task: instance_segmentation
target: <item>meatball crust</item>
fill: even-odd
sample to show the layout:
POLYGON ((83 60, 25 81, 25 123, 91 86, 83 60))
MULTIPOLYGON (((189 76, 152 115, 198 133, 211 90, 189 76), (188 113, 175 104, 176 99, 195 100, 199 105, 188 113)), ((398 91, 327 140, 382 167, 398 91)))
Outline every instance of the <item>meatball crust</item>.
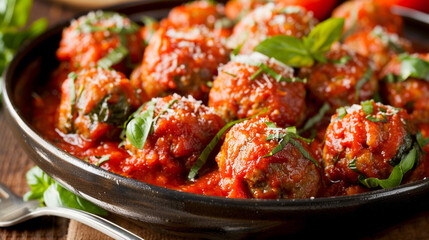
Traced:
POLYGON ((330 181, 342 180, 352 184, 357 183, 359 174, 364 176, 385 179, 389 177, 394 165, 398 164, 403 154, 408 153, 413 146, 414 128, 409 122, 409 117, 406 111, 402 109, 396 108, 371 101, 363 103, 367 106, 372 106, 373 113, 365 112, 361 105, 355 105, 345 109, 346 113, 340 116, 338 113, 332 116, 331 123, 328 127, 326 134, 323 154, 325 163, 325 173, 330 181), (356 169, 351 166, 354 164, 356 169))
POLYGON ((161 21, 160 26, 166 28, 187 28, 198 25, 203 25, 211 29, 219 26, 216 26, 218 21, 225 17, 225 10, 222 4, 215 3, 211 1, 194 1, 174 8, 170 11, 168 17, 161 21))
MULTIPOLYGON (((389 75, 399 76, 401 72, 401 68, 402 64, 400 56, 394 56, 391 60, 381 72, 380 77, 385 80, 382 85, 382 94, 387 103, 393 106, 407 109, 411 116, 412 121, 417 124, 422 123, 429 123, 429 82, 423 79, 419 79, 414 77, 410 77, 403 81, 389 81, 387 77, 389 75)), ((429 54, 414 54, 410 57, 416 57, 429 62, 429 54)))
POLYGON ((93 68, 89 69, 84 69, 76 73, 69 74, 69 76, 62 85, 61 100, 57 123, 57 128, 64 133, 75 133, 88 140, 94 141, 103 138, 113 138, 118 131, 118 126, 122 125, 132 111, 138 108, 141 103, 129 81, 122 73, 112 70, 108 70, 100 68, 93 68))
POLYGON ((279 35, 286 35, 300 38, 309 34, 317 23, 317 21, 313 16, 312 12, 308 12, 303 8, 296 6, 284 7, 271 3, 257 8, 250 12, 235 25, 231 36, 228 42, 228 45, 231 49, 240 48, 240 54, 248 54, 252 52, 257 45, 268 37, 279 35))
POLYGON ((363 0, 359 1, 347 1, 343 3, 334 10, 331 17, 341 18, 345 18, 345 22, 343 31, 346 32, 359 32, 357 31, 372 29, 377 26, 381 26, 385 28, 388 32, 395 33, 401 33, 403 24, 402 18, 399 16, 392 13, 389 6, 377 3, 372 0, 363 0))
POLYGON ((344 45, 362 55, 372 60, 375 64, 377 70, 380 70, 383 66, 387 64, 394 55, 406 51, 411 51, 411 43, 407 40, 402 38, 394 33, 389 33, 383 28, 377 25, 374 29, 361 31, 350 36, 345 39, 344 45))
POLYGON ((371 99, 378 89, 378 83, 377 76, 374 69, 367 58, 357 53, 335 44, 332 49, 326 54, 327 62, 323 63, 320 62, 311 67, 302 69, 300 74, 308 79, 308 87, 311 93, 320 101, 327 102, 335 109, 341 106, 346 106, 366 100, 371 99), (345 59, 347 62, 340 62, 345 59))
MULTIPOLYGON (((257 117, 232 126, 226 135, 225 140, 218 155, 216 157, 222 179, 221 184, 222 189, 227 193, 227 197, 236 198, 291 199, 316 197, 321 185, 321 178, 319 169, 312 161, 304 157, 298 148, 289 142, 284 147, 282 150, 269 157, 264 157, 272 151, 279 143, 278 139, 266 140, 270 134, 276 134, 276 131, 283 132, 282 128, 269 129, 265 123, 271 121, 266 117, 257 117)), ((297 139, 306 151, 310 152, 308 144, 297 139)))
POLYGON ((161 28, 157 30, 146 49, 143 61, 138 71, 135 71, 131 79, 133 86, 139 89, 150 98, 161 96, 165 96, 172 93, 177 93, 184 96, 191 95, 195 98, 201 100, 206 99, 209 89, 206 82, 212 82, 214 77, 217 73, 218 65, 227 62, 229 58, 229 53, 224 44, 224 38, 218 36, 204 26, 179 29, 171 29, 161 28))
MULTIPOLYGON (((144 45, 139 31, 139 27, 129 19, 116 13, 96 11, 81 17, 71 23, 71 25, 63 30, 62 37, 59 48, 56 53, 57 57, 60 61, 68 61, 70 64, 71 71, 81 68, 92 67, 97 66, 98 62, 112 51, 122 45, 125 39, 126 43, 125 46, 128 50, 130 63, 136 63, 140 62, 143 54, 144 45), (123 35, 123 41, 120 40, 123 35)), ((112 67, 116 70, 124 72, 128 71, 126 64, 126 59, 112 67)))
MULTIPOLYGON (((124 170, 130 177, 136 177, 154 172, 155 176, 160 170, 167 180, 177 179, 179 175, 184 182, 192 166, 206 146, 224 125, 224 121, 209 108, 190 96, 184 98, 176 94, 162 98, 156 98, 151 101, 155 102, 154 119, 159 116, 158 120, 154 123, 153 132, 149 134, 142 149, 139 149, 133 145, 127 137, 125 143, 125 149, 129 151, 132 157, 127 159, 124 165, 124 170)), ((148 104, 142 109, 142 113, 147 110, 148 104)))
POLYGON ((263 115, 268 116, 281 127, 296 125, 300 125, 304 119, 305 109, 305 85, 301 82, 297 82, 278 81, 271 75, 263 71, 258 65, 263 64, 271 69, 286 79, 293 79, 293 69, 273 59, 258 53, 254 53, 250 55, 240 55, 235 57, 234 60, 228 63, 224 66, 215 80, 209 94, 209 105, 227 121, 249 117, 262 111, 268 109, 263 115))

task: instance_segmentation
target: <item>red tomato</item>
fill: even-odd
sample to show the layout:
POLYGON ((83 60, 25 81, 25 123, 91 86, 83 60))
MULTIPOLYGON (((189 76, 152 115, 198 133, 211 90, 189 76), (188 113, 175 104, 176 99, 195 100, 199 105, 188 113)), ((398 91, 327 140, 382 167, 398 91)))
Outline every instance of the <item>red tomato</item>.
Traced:
POLYGON ((286 5, 296 5, 304 7, 307 11, 312 11, 317 19, 322 20, 328 17, 333 9, 337 4, 337 0, 277 0, 278 3, 286 5))
POLYGON ((425 0, 377 0, 375 1, 382 4, 386 4, 391 6, 393 5, 397 5, 401 6, 418 10, 424 12, 429 13, 429 5, 427 1, 425 0))

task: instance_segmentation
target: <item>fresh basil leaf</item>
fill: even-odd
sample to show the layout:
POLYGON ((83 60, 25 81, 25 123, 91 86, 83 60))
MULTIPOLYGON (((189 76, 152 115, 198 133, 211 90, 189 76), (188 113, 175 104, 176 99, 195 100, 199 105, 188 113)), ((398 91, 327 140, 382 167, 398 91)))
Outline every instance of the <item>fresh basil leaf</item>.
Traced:
POLYGON ((272 122, 265 122, 266 126, 269 128, 277 128, 276 124, 272 122))
POLYGON ((173 104, 179 101, 176 99, 172 99, 162 111, 154 118, 151 130, 150 134, 151 132, 152 134, 154 130, 154 126, 162 115, 169 109, 170 109, 173 104))
POLYGON ((405 50, 398 42, 398 38, 392 38, 390 34, 383 29, 382 27, 378 26, 376 26, 371 33, 374 36, 378 38, 392 50, 396 52, 397 53, 401 53, 405 52, 405 50))
POLYGON ((100 166, 101 164, 110 160, 110 157, 107 155, 103 155, 96 164, 96 166, 100 166))
POLYGON ((250 80, 253 80, 260 75, 263 71, 263 69, 262 68, 258 68, 258 70, 253 74, 252 75, 250 78, 250 80))
POLYGON ((360 90, 366 83, 370 81, 373 75, 374 71, 373 72, 372 68, 368 67, 367 71, 365 72, 363 77, 360 79, 358 81, 355 86, 355 101, 358 101, 359 99, 360 90))
POLYGON ((121 44, 114 49, 109 52, 106 56, 98 61, 97 64, 100 67, 107 69, 120 62, 127 56, 129 52, 128 49, 121 44))
POLYGON ((347 113, 347 111, 345 107, 341 107, 336 110, 336 111, 338 115, 337 116, 335 120, 336 121, 341 120, 347 113))
POLYGON ((269 57, 275 58, 277 60, 287 65, 294 67, 312 66, 314 64, 314 60, 305 47, 303 43, 300 39, 294 37, 281 35, 268 38, 261 42, 254 50, 263 54, 269 57))
POLYGON ((44 199, 46 206, 51 207, 62 207, 73 208, 89 212, 95 214, 106 216, 108 215, 108 212, 85 199, 82 198, 76 195, 64 188, 60 185, 55 182, 44 192, 44 199))
POLYGON ((89 114, 90 119, 92 123, 106 123, 110 125, 115 126, 122 124, 126 120, 130 114, 131 110, 131 106, 123 94, 121 94, 117 103, 113 104, 108 102, 111 97, 111 95, 106 96, 93 108, 89 114))
POLYGON ((0 29, 11 28, 21 28, 25 26, 28 20, 30 12, 32 5, 32 0, 7 0, 5 1, 1 1, 0 6, 0 29))
POLYGON ((405 80, 409 78, 409 77, 413 77, 427 81, 429 81, 429 62, 419 58, 405 54, 400 54, 399 59, 401 62, 401 67, 400 76, 402 80, 405 80))
POLYGON ((357 158, 354 158, 349 164, 349 168, 353 171, 357 173, 359 173, 361 172, 357 169, 356 164, 357 158))
POLYGON ((235 78, 237 78, 237 75, 224 71, 223 70, 224 73, 231 76, 235 78))
POLYGON ((383 114, 381 114, 383 118, 383 119, 376 118, 370 115, 367 115, 366 118, 367 119, 372 122, 382 122, 386 123, 387 121, 387 119, 385 115, 383 114))
POLYGON ((346 63, 352 59, 352 57, 348 56, 344 56, 342 57, 338 60, 334 59, 329 59, 329 61, 335 64, 342 65, 346 64, 346 63))
POLYGON ((394 83, 402 81, 399 77, 392 73, 387 74, 383 79, 386 82, 390 83, 394 83))
POLYGON ((287 143, 288 144, 291 139, 290 135, 286 134, 287 135, 284 135, 282 139, 279 140, 279 144, 273 149, 272 149, 270 153, 263 156, 261 158, 271 157, 272 156, 284 149, 287 143))
POLYGON ((319 112, 314 116, 307 120, 303 127, 298 131, 301 133, 305 132, 314 127, 317 123, 321 121, 327 112, 329 112, 331 108, 329 104, 330 103, 325 102, 319 110, 319 112))
POLYGON ((311 31, 309 35, 303 38, 303 44, 309 53, 319 61, 324 59, 323 55, 330 50, 332 44, 340 39, 343 30, 344 22, 344 18, 330 18, 320 23, 311 31))
POLYGON ((142 113, 141 113, 136 117, 129 121, 126 127, 126 136, 129 140, 131 144, 139 149, 142 149, 150 132, 151 132, 153 121, 155 110, 155 101, 151 101, 147 103, 147 109, 142 113))
POLYGON ((269 109, 265 109, 259 113, 247 118, 241 119, 236 120, 228 123, 216 134, 210 142, 204 149, 198 158, 194 163, 192 166, 188 175, 188 180, 193 181, 194 181, 195 177, 198 173, 198 172, 206 162, 211 153, 216 146, 217 146, 218 142, 224 133, 234 125, 241 122, 251 119, 260 115, 261 114, 265 113, 269 109))
POLYGON ((313 162, 319 169, 321 168, 318 162, 310 155, 308 151, 304 149, 304 148, 300 142, 295 140, 292 137, 290 140, 290 143, 297 147, 301 154, 307 159, 313 162))
POLYGON ((420 132, 419 131, 416 135, 416 139, 419 146, 422 152, 425 153, 423 150, 424 147, 428 144, 429 144, 429 136, 428 138, 424 138, 422 133, 420 132))
POLYGON ((44 192, 48 189, 50 185, 54 183, 54 180, 50 177, 37 166, 36 166, 32 168, 26 173, 26 176, 27 182, 30 187, 31 190, 24 195, 23 199, 26 201, 35 199, 43 201, 43 196, 44 192))
POLYGON ((368 115, 373 114, 374 111, 373 100, 367 100, 369 101, 365 101, 361 102, 362 109, 365 114, 368 115))
POLYGON ((370 178, 366 178, 361 174, 358 179, 361 184, 368 188, 373 188, 380 187, 385 189, 394 187, 400 185, 404 176, 408 171, 412 169, 418 160, 419 156, 419 152, 415 146, 405 157, 403 157, 399 164, 395 166, 391 173, 387 179, 370 178))

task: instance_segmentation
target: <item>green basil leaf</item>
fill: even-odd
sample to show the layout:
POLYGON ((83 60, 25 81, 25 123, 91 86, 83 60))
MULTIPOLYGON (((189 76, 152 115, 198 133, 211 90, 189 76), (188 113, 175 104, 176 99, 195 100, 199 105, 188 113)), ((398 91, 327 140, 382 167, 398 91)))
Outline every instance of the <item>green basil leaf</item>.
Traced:
POLYGON ((405 80, 409 78, 409 77, 413 77, 427 81, 429 81, 429 62, 426 61, 417 57, 411 56, 405 54, 401 54, 399 58, 401 62, 401 67, 400 76, 402 80, 405 80))
POLYGON ((73 208, 89 212, 95 214, 106 216, 108 215, 108 212, 85 199, 82 198, 76 195, 64 188, 62 186, 55 182, 44 192, 44 199, 46 206, 51 207, 62 207, 73 208))
POLYGON ((341 120, 347 113, 346 109, 344 108, 346 107, 341 107, 336 110, 337 114, 338 114, 336 119, 334 120, 336 121, 341 120))
POLYGON ((357 159, 355 157, 349 164, 349 168, 353 171, 357 173, 359 173, 361 172, 357 169, 356 164, 357 159))
POLYGON ((303 43, 300 39, 294 37, 281 35, 283 36, 277 36, 271 37, 266 39, 257 46, 254 50, 263 54, 269 57, 275 58, 277 60, 287 65, 294 67, 312 66, 314 64, 314 60, 305 47, 303 43))
POLYGON ((373 114, 374 111, 373 100, 369 100, 367 101, 361 102, 362 109, 365 114, 368 115, 373 114))
POLYGON ((26 176, 27 182, 30 187, 31 190, 25 194, 23 198, 26 201, 35 199, 43 201, 43 196, 44 192, 48 189, 50 185, 54 182, 52 178, 50 177, 45 173, 37 166, 36 166, 32 168, 26 173, 26 176))
POLYGON ((253 74, 252 75, 250 78, 250 80, 253 80, 260 75, 263 71, 263 69, 262 68, 258 68, 258 70, 253 74))
POLYGON ((387 179, 369 178, 365 178, 364 176, 360 175, 358 179, 361 184, 368 188, 373 188, 380 187, 385 189, 394 187, 399 185, 402 181, 403 177, 408 171, 412 169, 418 160, 419 156, 418 157, 419 152, 415 146, 405 157, 403 157, 399 164, 395 166, 391 173, 387 179))
POLYGON ((330 50, 332 44, 340 39, 343 30, 344 22, 344 18, 330 18, 320 23, 311 31, 309 35, 303 38, 303 44, 307 50, 314 57, 320 61, 320 59, 324 59, 323 55, 330 50))
POLYGON ((299 133, 301 133, 305 132, 314 127, 317 123, 321 121, 327 112, 329 112, 331 108, 329 104, 330 103, 325 102, 319 110, 319 112, 314 116, 307 120, 303 127, 299 130, 299 133))
MULTIPOLYGON (((172 99, 162 111, 154 118, 153 122, 153 126, 156 124, 159 119, 167 110, 171 108, 171 106, 175 103, 179 101, 176 99, 172 99)), ((151 132, 149 133, 153 133, 154 129, 154 127, 152 127, 151 132)))
POLYGON ((263 158, 270 157, 284 149, 284 148, 286 145, 291 139, 290 135, 286 134, 286 136, 285 134, 281 140, 280 138, 279 144, 273 149, 272 149, 270 153, 265 155, 260 158, 263 158))
POLYGON ((100 67, 107 69, 111 67, 116 64, 120 63, 128 54, 128 49, 121 44, 111 51, 103 58, 99 60, 98 59, 97 65, 100 67))
POLYGON ((149 134, 151 129, 152 123, 152 119, 150 118, 144 118, 139 117, 132 119, 128 124, 126 130, 126 135, 128 139, 132 145, 139 149, 143 149, 144 145, 149 134))
POLYGON ((268 128, 277 128, 277 125, 275 123, 271 122, 265 122, 265 123, 268 128))
POLYGON ((363 86, 364 85, 371 80, 372 77, 374 72, 369 66, 366 72, 365 72, 363 77, 360 79, 358 81, 355 86, 355 101, 358 101, 359 99, 360 90, 363 86))
POLYGON ((0 29, 13 28, 21 28, 25 26, 27 22, 29 17, 32 4, 32 0, 7 0, 0 3, 0 29))
POLYGON ((305 158, 313 162, 319 169, 321 168, 318 162, 310 155, 308 151, 306 151, 300 142, 295 140, 292 137, 290 140, 290 143, 294 145, 294 146, 298 148, 298 149, 305 158))
POLYGON ((97 163, 96 166, 100 166, 101 164, 110 160, 110 157, 107 155, 105 155, 101 157, 97 163))
POLYGON ((117 103, 113 104, 108 102, 111 97, 111 95, 106 96, 93 108, 89 114, 90 119, 92 123, 100 122, 101 123, 106 123, 110 125, 115 126, 122 124, 126 120, 130 114, 131 110, 131 106, 123 94, 121 94, 117 103))
POLYGON ((383 114, 381 114, 383 118, 383 119, 376 118, 370 115, 367 115, 366 118, 367 119, 370 121, 375 122, 382 122, 386 123, 387 121, 387 119, 385 115, 383 114))
POLYGON ((235 78, 237 78, 237 75, 224 71, 223 70, 224 73, 231 76, 235 78))
POLYGON ((206 162, 211 153, 216 146, 217 146, 218 142, 224 133, 234 125, 241 122, 251 119, 269 110, 267 108, 259 113, 247 118, 241 119, 236 120, 228 123, 216 134, 210 142, 204 149, 198 158, 194 163, 192 166, 188 175, 188 180, 193 181, 194 181, 195 177, 198 173, 198 172, 206 162))
POLYGON ((429 136, 428 138, 424 138, 421 132, 418 132, 416 135, 416 139, 419 146, 422 152, 425 153, 423 150, 424 147, 428 144, 429 144, 429 136))

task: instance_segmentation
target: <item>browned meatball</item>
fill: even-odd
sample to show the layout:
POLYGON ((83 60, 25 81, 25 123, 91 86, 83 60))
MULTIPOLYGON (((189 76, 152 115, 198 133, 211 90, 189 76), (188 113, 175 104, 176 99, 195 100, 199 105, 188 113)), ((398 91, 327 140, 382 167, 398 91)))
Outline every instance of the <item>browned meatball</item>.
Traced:
POLYGON ((307 35, 317 23, 317 21, 313 16, 312 12, 308 12, 304 9, 297 6, 283 7, 270 3, 255 9, 239 21, 235 26, 232 34, 228 42, 228 47, 233 49, 240 48, 240 54, 250 54, 257 45, 268 37, 279 35, 286 35, 300 38, 307 35))
POLYGON ((388 32, 395 33, 401 33, 402 29, 403 22, 401 17, 392 13, 389 6, 384 5, 380 4, 373 0, 362 0, 358 1, 347 1, 342 4, 333 11, 332 17, 345 18, 344 32, 356 32, 358 31, 372 29, 377 26, 381 26, 385 28, 388 32))
POLYGON ((203 25, 211 29, 218 27, 224 17, 225 19, 224 6, 221 4, 215 3, 211 1, 195 1, 173 8, 170 12, 167 18, 160 22, 161 27, 168 28, 170 27, 175 28, 186 28, 191 27, 197 25, 203 25))
POLYGON ((64 29, 59 47, 56 53, 58 59, 62 61, 68 61, 70 66, 70 71, 87 67, 94 67, 103 64, 99 62, 110 54, 113 50, 119 52, 124 55, 120 62, 116 63, 113 68, 119 71, 128 71, 125 58, 129 57, 130 63, 136 63, 140 62, 143 52, 144 45, 139 32, 139 26, 134 23, 129 19, 117 13, 97 11, 91 12, 73 21, 69 27, 64 29))
MULTIPOLYGON (((201 153, 206 146, 223 126, 225 123, 212 109, 203 105, 201 101, 197 101, 190 96, 185 98, 176 94, 162 98, 155 98, 148 102, 142 110, 140 114, 146 114, 153 103, 153 120, 154 118, 153 128, 141 149, 133 144, 128 135, 125 144, 125 148, 133 155, 124 164, 124 170, 126 174, 134 178, 147 180, 149 182, 155 182, 152 178, 165 178, 165 182, 174 181, 185 181, 187 175, 190 169, 201 153)), ((130 124, 128 122, 127 131, 130 124)))
POLYGON ((377 74, 367 58, 359 54, 338 45, 334 45, 332 49, 326 54, 327 63, 318 63, 311 67, 302 69, 302 76, 308 78, 308 87, 311 93, 320 101, 327 102, 335 109, 341 106, 346 106, 366 100, 371 99, 378 88, 377 74))
POLYGON ((404 55, 400 56, 394 56, 382 71, 380 77, 384 79, 382 87, 382 94, 387 103, 393 106, 407 109, 411 116, 412 121, 416 123, 429 123, 429 83, 427 79, 419 78, 411 76, 406 79, 400 79, 402 66, 406 62, 418 60, 424 61, 428 67, 429 65, 429 54, 414 54, 409 56, 404 55))
POLYGON ((164 28, 157 30, 146 49, 142 64, 139 70, 136 70, 131 79, 133 85, 144 93, 150 98, 160 96, 164 96, 173 93, 177 93, 181 95, 191 95, 195 98, 202 100, 207 97, 209 89, 207 83, 212 81, 217 72, 218 65, 227 62, 229 58, 229 52, 224 45, 224 38, 218 36, 208 29, 202 26, 187 28, 182 29, 164 28))
POLYGON ((117 135, 119 132, 118 126, 122 125, 132 111, 138 108, 141 103, 129 81, 123 74, 112 70, 108 70, 100 68, 83 69, 76 73, 72 73, 64 82, 61 89, 61 103, 59 107, 57 126, 59 130, 65 133, 75 133, 88 140, 93 141, 104 138, 111 138, 117 135))
POLYGON ((328 178, 333 181, 342 180, 353 184, 358 183, 359 174, 364 177, 384 179, 388 178, 393 169, 415 146, 415 128, 409 121, 409 117, 406 111, 402 109, 396 108, 371 101, 361 103, 363 105, 354 105, 348 108, 342 108, 343 110, 332 116, 331 123, 328 128, 326 133, 324 151, 325 173, 328 178))
POLYGON ((378 26, 373 29, 365 30, 354 34, 350 36, 345 39, 344 43, 349 49, 353 50, 362 55, 372 60, 376 64, 377 69, 381 69, 385 65, 388 63, 392 56, 398 53, 411 50, 411 43, 407 40, 400 37, 396 34, 392 33, 388 33, 384 28, 378 26))
POLYGON ((256 118, 237 124, 228 131, 220 152, 216 157, 222 179, 221 184, 222 189, 226 192, 227 197, 236 198, 292 199, 316 197, 321 185, 320 169, 316 165, 320 164, 312 157, 307 143, 298 139, 294 135, 288 140, 284 139, 281 135, 291 134, 287 130, 279 128, 269 128, 267 124, 271 121, 266 117, 256 117, 256 118), (281 150, 269 156, 269 155, 283 140, 285 144, 281 150), (274 136, 271 140, 267 137, 274 136), (307 157, 302 152, 309 154, 307 157))
POLYGON ((263 115, 266 115, 280 126, 285 127, 285 126, 300 125, 303 121, 305 109, 305 87, 304 83, 298 81, 292 82, 287 81, 293 81, 293 69, 275 60, 258 53, 254 53, 250 55, 240 55, 235 57, 234 60, 224 66, 215 80, 209 95, 209 105, 227 121, 249 117, 265 109, 269 110, 263 115), (274 76, 264 69, 273 71, 276 75, 274 76), (276 78, 274 77, 281 77, 282 79, 276 78))

